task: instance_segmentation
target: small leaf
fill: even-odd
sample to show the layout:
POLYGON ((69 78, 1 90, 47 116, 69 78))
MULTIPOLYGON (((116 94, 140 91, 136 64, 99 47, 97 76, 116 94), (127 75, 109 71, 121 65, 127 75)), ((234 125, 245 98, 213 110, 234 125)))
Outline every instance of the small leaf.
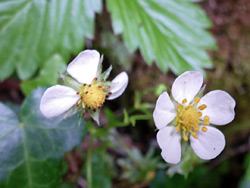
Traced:
POLYGON ((25 100, 21 107, 21 111, 19 116, 6 106, 0 102, 0 126, 1 130, 0 135, 0 179, 3 183, 2 188, 34 188, 41 187, 56 188, 60 182, 60 176, 62 172, 61 164, 60 160, 63 155, 81 142, 82 138, 86 134, 86 129, 84 124, 78 127, 75 115, 62 121, 60 117, 52 119, 46 119, 41 113, 39 108, 40 104, 40 100, 46 88, 38 88, 31 93, 25 100))

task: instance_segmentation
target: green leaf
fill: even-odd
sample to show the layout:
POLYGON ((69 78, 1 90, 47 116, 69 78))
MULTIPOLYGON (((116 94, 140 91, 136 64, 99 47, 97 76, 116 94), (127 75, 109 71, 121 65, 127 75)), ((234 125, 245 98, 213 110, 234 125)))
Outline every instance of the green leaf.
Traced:
POLYGON ((39 74, 37 78, 33 79, 34 80, 26 81, 22 82, 21 87, 25 95, 27 95, 33 90, 39 86, 51 86, 57 84, 58 78, 58 73, 64 72, 66 69, 66 63, 60 56, 56 54, 57 55, 52 56, 45 64, 43 68, 41 69, 39 74))
POLYGON ((58 53, 63 57, 64 61, 68 61, 72 53, 76 54, 84 47, 84 37, 93 38, 94 30, 94 24, 95 12, 99 12, 102 8, 102 0, 54 0, 50 1, 32 0, 21 0, 17 1, 4 0, 0 0, 0 47, 1 51, 0 68, 0 81, 11 75, 16 70, 19 77, 23 80, 29 79, 37 70, 45 62, 54 54, 58 53))
POLYGON ((144 58, 150 66, 155 61, 159 68, 165 73, 169 68, 177 74, 180 74, 186 70, 200 70, 204 67, 211 67, 211 61, 205 50, 208 49, 214 49, 216 46, 215 41, 211 35, 205 30, 211 26, 211 23, 204 12, 196 5, 194 3, 182 0, 150 0, 146 1, 142 0, 127 1, 121 0, 107 0, 107 7, 111 14, 112 23, 115 34, 122 34, 124 40, 131 51, 134 51, 139 48, 144 58))
POLYGON ((13 111, 2 103, 0 103, 0 125, 1 129, 0 134, 0 179, 3 183, 0 188, 36 188, 40 187, 53 188, 58 187, 61 181, 62 165, 61 158, 65 153, 81 143, 82 138, 86 132, 85 124, 78 126, 76 116, 64 120, 60 117, 52 119, 46 119, 41 113, 39 108, 41 96, 42 96, 46 88, 38 88, 28 96, 22 104, 19 116, 13 111))

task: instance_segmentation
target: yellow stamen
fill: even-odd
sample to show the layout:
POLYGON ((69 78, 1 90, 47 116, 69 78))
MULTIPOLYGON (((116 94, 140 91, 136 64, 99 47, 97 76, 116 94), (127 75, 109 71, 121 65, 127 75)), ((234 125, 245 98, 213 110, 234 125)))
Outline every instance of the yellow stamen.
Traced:
MULTIPOLYGON (((88 85, 84 83, 82 87, 78 93, 80 96, 80 101, 82 104, 82 108, 85 108, 86 105, 88 109, 92 109, 94 111, 102 106, 105 101, 106 97, 108 93, 109 86, 103 86, 99 84, 102 82, 98 82, 97 79, 98 78, 94 78, 91 84, 88 85)), ((78 104, 79 106, 79 103, 78 104)))
POLYGON ((207 116, 205 116, 204 119, 204 121, 209 121, 211 119, 207 116))
POLYGON ((183 137, 184 141, 188 141, 188 136, 187 135, 183 135, 183 137))
POLYGON ((204 132, 207 132, 207 127, 202 127, 202 129, 200 129, 204 132))
POLYGON ((199 97, 196 97, 194 100, 195 103, 199 103, 200 99, 199 97))
POLYGON ((197 112, 198 116, 201 117, 202 115, 202 113, 201 112, 197 112))
POLYGON ((193 107, 193 105, 189 105, 184 109, 187 110, 192 107, 193 107))
POLYGON ((175 119, 176 123, 176 128, 177 132, 180 132, 184 141, 188 141, 189 140, 189 136, 192 135, 194 139, 198 139, 197 133, 200 129, 201 130, 206 133, 207 129, 207 128, 202 126, 201 128, 200 125, 209 125, 209 117, 205 114, 200 111, 204 110, 207 106, 203 104, 197 107, 197 105, 200 101, 200 97, 196 97, 191 104, 185 106, 186 102, 187 104, 187 99, 183 99, 181 104, 177 104, 177 115, 175 119), (204 115, 202 114, 206 115, 203 121, 199 119, 204 115))
POLYGON ((177 106, 177 110, 179 110, 182 106, 183 105, 179 104, 177 106))
POLYGON ((209 125, 209 121, 204 121, 203 125, 204 124, 205 125, 209 125))
POLYGON ((200 129, 199 125, 198 127, 197 125, 194 129, 195 132, 199 131, 200 129))
POLYGON ((187 103, 187 99, 183 99, 182 101, 182 105, 183 104, 187 103))
POLYGON ((190 132, 192 136, 196 139, 198 139, 198 137, 196 133, 194 132, 190 132))
POLYGON ((176 128, 177 132, 180 132, 180 127, 179 124, 176 128))
POLYGON ((200 110, 204 110, 207 106, 204 104, 203 104, 197 108, 200 110))

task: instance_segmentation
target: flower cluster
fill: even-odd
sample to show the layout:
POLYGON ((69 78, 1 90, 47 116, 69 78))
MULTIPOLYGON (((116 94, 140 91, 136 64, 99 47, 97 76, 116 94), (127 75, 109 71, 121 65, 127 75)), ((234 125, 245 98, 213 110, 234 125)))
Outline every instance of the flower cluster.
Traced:
MULTIPOLYGON (((181 154, 182 142, 189 142, 196 155, 202 159, 213 159, 221 153, 225 146, 225 138, 222 132, 210 125, 223 125, 227 124, 233 120, 235 115, 234 109, 236 104, 233 98, 226 92, 219 90, 212 91, 201 97, 201 89, 203 82, 203 77, 200 72, 192 71, 187 71, 178 77, 174 82, 171 90, 173 99, 171 99, 167 92, 162 93, 157 100, 155 109, 153 113, 154 123, 159 130, 157 134, 157 141, 162 151, 161 155, 166 162, 176 164, 180 162, 181 158, 181 154)), ((106 80, 112 68, 111 67, 101 74, 102 60, 99 53, 95 50, 85 50, 78 55, 67 67, 67 72, 72 81, 68 85, 72 87, 57 85, 51 87, 46 90, 41 100, 40 107, 41 112, 48 118, 56 117, 68 111, 74 106, 82 110, 83 114, 88 110, 94 120, 99 124, 99 111, 106 99, 111 100, 120 96, 126 88, 128 83, 128 75, 123 71, 110 82, 106 80)))
MULTIPOLYGON (((101 74, 102 60, 99 53, 95 50, 85 50, 78 55, 67 67, 67 72, 71 77, 75 79, 74 86, 70 87, 61 85, 56 85, 51 87, 46 90, 41 100, 40 109, 43 115, 48 118, 52 118, 60 115, 66 112, 70 109, 75 105, 82 108, 83 114, 87 110, 91 111, 92 117, 97 117, 93 114, 100 114, 98 112, 103 105, 106 99, 110 100, 114 99, 118 97, 123 93, 127 86, 128 82, 128 78, 127 73, 123 72, 118 75, 110 82, 106 81, 107 78, 111 69, 110 67, 105 73, 101 74)), ((98 118, 93 118, 99 123, 99 115, 98 118)))
POLYGON ((181 158, 181 140, 190 141, 190 145, 197 156, 206 160, 213 159, 221 153, 225 146, 225 138, 222 132, 210 125, 210 124, 217 125, 223 125, 227 124, 233 120, 235 115, 234 109, 236 104, 233 98, 229 94, 224 91, 218 90, 211 91, 204 96, 200 98, 198 94, 203 83, 203 77, 200 72, 192 71, 187 71, 178 77, 173 83, 171 93, 172 91, 173 102, 167 92, 165 92, 159 96, 153 115, 154 121, 156 126, 159 130, 157 134, 157 141, 162 151, 161 155, 166 162, 176 164, 180 162, 181 158))

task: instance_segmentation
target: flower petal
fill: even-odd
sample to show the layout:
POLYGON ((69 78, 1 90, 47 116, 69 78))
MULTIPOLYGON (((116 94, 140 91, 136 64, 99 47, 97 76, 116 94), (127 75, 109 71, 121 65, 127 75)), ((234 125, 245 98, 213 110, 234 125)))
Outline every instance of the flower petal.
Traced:
POLYGON ((202 85, 203 81, 203 77, 201 73, 196 71, 186 71, 178 77, 177 77, 172 86, 172 95, 175 100, 179 103, 183 103, 182 102, 183 99, 187 99, 187 104, 189 104, 193 99, 199 91, 202 85))
POLYGON ((158 129, 162 129, 164 127, 173 120, 176 116, 176 112, 175 107, 170 98, 167 92, 165 92, 161 94, 157 100, 155 109, 153 113, 153 116, 155 124, 158 129))
POLYGON ((71 108, 75 103, 76 105, 77 100, 79 100, 79 96, 77 95, 75 90, 69 87, 59 85, 55 85, 47 89, 43 95, 41 101, 40 106, 40 110, 45 117, 50 118, 55 117, 65 112, 71 108))
POLYGON ((108 100, 112 100, 118 97, 123 93, 126 88, 128 84, 128 76, 126 72, 123 72, 119 74, 112 80, 110 91, 112 94, 106 99, 108 100))
POLYGON ((99 63, 100 59, 100 53, 95 50, 86 50, 82 52, 68 65, 67 70, 68 74, 69 74, 74 78, 81 83, 83 83, 90 84, 95 77, 96 77, 99 63))
POLYGON ((204 104, 207 106, 202 112, 203 115, 201 119, 203 119, 205 115, 209 116, 210 120, 210 123, 216 125, 223 125, 227 124, 233 120, 235 115, 234 109, 236 104, 234 99, 226 92, 221 90, 215 90, 208 93, 204 96, 201 99, 198 105, 198 106, 204 104))
POLYGON ((207 132, 198 131, 197 133, 198 139, 196 139, 191 136, 190 137, 190 142, 191 146, 198 157, 202 158, 200 159, 208 160, 212 159, 218 156, 223 150, 225 146, 225 138, 222 132, 219 130, 215 128, 210 126, 206 126, 207 130, 207 132))
POLYGON ((180 162, 181 158, 181 137, 179 133, 177 133, 176 128, 173 126, 168 126, 158 131, 157 136, 157 141, 159 145, 162 150, 161 154, 164 160, 169 163, 176 164, 180 162))

